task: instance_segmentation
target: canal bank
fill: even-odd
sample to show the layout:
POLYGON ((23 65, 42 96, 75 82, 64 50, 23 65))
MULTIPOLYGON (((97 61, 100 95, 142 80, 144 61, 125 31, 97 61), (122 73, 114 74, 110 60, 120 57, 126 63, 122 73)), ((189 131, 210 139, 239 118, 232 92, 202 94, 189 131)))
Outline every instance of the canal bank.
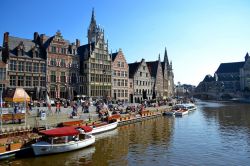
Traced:
POLYGON ((131 165, 142 166, 181 165, 248 165, 250 161, 249 157, 250 142, 249 144, 250 132, 250 105, 234 103, 204 102, 197 102, 197 110, 181 118, 165 117, 160 116, 156 118, 150 119, 136 123, 124 125, 116 129, 106 133, 101 134, 94 145, 86 149, 62 154, 40 157, 19 158, 0 162, 0 165, 52 165, 79 165, 118 165, 122 166, 131 165))

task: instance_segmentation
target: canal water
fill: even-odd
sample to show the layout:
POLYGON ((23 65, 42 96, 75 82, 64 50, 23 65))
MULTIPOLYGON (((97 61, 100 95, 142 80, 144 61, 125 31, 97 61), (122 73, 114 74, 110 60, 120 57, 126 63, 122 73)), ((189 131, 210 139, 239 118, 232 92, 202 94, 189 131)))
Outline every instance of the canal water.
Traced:
POLYGON ((196 111, 192 112, 185 116, 180 118, 168 117, 161 117, 141 122, 120 127, 112 131, 96 136, 96 143, 92 146, 88 148, 76 151, 55 155, 39 157, 31 157, 16 159, 12 159, 0 162, 0 165, 6 165, 43 166, 50 165, 54 166, 61 165, 66 165, 71 166, 76 165, 103 166, 107 165, 116 166, 134 165, 138 166, 142 165, 147 166, 182 165, 250 165, 250 104, 244 104, 224 102, 225 103, 207 102, 198 102, 196 111))

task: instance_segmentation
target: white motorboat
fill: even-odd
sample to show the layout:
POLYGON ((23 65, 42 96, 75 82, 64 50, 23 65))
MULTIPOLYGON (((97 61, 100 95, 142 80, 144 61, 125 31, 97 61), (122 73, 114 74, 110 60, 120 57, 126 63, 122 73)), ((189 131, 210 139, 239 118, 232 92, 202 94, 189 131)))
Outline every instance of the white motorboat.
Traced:
POLYGON ((188 110, 186 109, 179 109, 181 110, 177 110, 175 113, 175 116, 182 116, 188 114, 188 110))
POLYGON ((42 140, 34 144, 32 144, 32 148, 36 156, 41 155, 45 155, 59 153, 71 151, 83 148, 91 145, 95 143, 95 137, 90 134, 86 134, 81 128, 77 128, 72 126, 68 127, 64 127, 47 130, 40 131, 39 133, 43 135, 42 140))
POLYGON ((107 131, 112 130, 116 128, 117 128, 118 124, 118 122, 114 122, 112 123, 107 123, 95 124, 91 126, 92 128, 92 129, 91 133, 94 134, 102 133, 107 131))

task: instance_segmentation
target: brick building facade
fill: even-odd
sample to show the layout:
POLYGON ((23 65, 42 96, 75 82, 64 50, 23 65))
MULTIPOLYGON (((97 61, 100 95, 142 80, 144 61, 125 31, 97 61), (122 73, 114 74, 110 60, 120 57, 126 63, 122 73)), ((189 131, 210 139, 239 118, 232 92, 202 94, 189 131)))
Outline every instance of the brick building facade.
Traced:
POLYGON ((57 31, 55 35, 51 37, 45 36, 44 34, 40 35, 41 43, 43 47, 46 51, 47 59, 47 89, 49 93, 51 98, 57 98, 72 99, 77 94, 78 90, 79 73, 80 67, 79 60, 79 56, 77 53, 77 47, 80 45, 79 40, 76 40, 76 43, 71 43, 63 38, 60 31, 57 31))

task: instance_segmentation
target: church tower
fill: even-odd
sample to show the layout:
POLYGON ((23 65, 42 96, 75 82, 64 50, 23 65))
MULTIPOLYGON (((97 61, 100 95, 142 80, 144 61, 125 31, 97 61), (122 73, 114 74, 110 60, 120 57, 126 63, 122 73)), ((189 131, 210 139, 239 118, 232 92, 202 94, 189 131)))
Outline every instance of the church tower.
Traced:
POLYGON ((165 48, 164 57, 164 61, 162 62, 163 74, 163 85, 164 93, 163 95, 166 99, 166 97, 170 97, 173 96, 174 90, 174 82, 173 78, 174 78, 172 66, 172 62, 169 63, 167 51, 166 46, 165 48))
POLYGON ((94 9, 93 8, 92 13, 90 24, 88 30, 88 44, 92 43, 96 43, 101 40, 103 43, 104 41, 104 30, 97 25, 96 22, 94 9))
POLYGON ((108 50, 108 42, 105 42, 104 35, 104 30, 97 25, 95 15, 94 9, 93 8, 90 23, 88 30, 87 29, 88 44, 82 46, 78 49, 80 53, 81 59, 82 76, 84 81, 83 81, 81 86, 83 86, 79 88, 82 89, 82 94, 91 97, 103 97, 107 98, 111 96, 111 74, 112 76, 111 67, 111 63, 112 63, 108 50))

